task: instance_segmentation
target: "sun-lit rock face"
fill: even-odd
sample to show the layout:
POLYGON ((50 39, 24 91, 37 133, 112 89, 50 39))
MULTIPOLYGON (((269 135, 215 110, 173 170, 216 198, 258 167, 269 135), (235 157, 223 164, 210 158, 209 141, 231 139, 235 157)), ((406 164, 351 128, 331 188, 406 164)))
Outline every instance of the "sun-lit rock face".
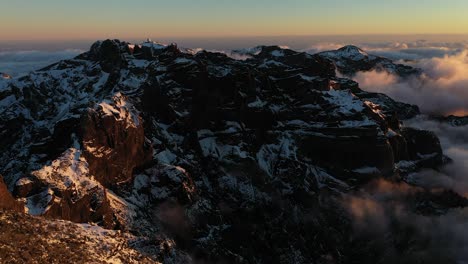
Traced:
MULTIPOLYGON (((386 95, 362 91, 357 82, 336 76, 337 63, 323 54, 314 55, 274 46, 264 46, 232 52, 232 58, 222 53, 189 50, 149 41, 136 45, 116 40, 106 40, 94 43, 89 51, 70 60, 62 61, 18 79, 0 80, 0 170, 9 189, 24 206, 29 214, 97 224, 127 232, 132 245, 156 260, 182 264, 192 261, 254 263, 261 259, 261 263, 296 263, 309 259, 344 259, 335 248, 344 251, 349 246, 351 225, 346 218, 337 197, 359 187, 370 180, 381 177, 404 179, 406 175, 424 167, 436 167, 444 161, 438 138, 427 132, 402 127, 401 120, 419 114, 418 107, 394 101, 386 95)), ((353 46, 339 51, 355 62, 374 58, 353 46)), ((355 71, 361 70, 360 65, 348 64, 355 71)))
POLYGON ((101 227, 94 225, 73 223, 65 221, 45 219, 11 211, 0 211, 0 241, 2 241, 2 246, 0 249, 1 260, 5 263, 38 263, 135 263, 150 264, 161 263, 151 259, 129 245, 127 238, 124 234, 116 230, 107 230, 101 227))
POLYGON ((38 170, 31 172, 30 176, 18 180, 15 185, 15 193, 25 201, 25 209, 28 214, 68 220, 81 223, 86 222, 93 222, 98 223, 105 227, 110 228, 115 226, 113 215, 108 202, 105 189, 100 183, 95 180, 93 175, 89 172, 89 166, 78 145, 77 148, 71 148, 65 151, 60 157, 38 170))
POLYGON ((146 141, 144 133, 143 123, 137 111, 133 106, 121 93, 116 93, 111 100, 105 100, 92 109, 89 109, 87 114, 84 119, 82 127, 83 133, 83 142, 84 156, 88 159, 89 169, 100 183, 107 187, 124 183, 133 180, 133 170, 137 167, 145 164, 150 160, 152 153, 151 145, 146 141))

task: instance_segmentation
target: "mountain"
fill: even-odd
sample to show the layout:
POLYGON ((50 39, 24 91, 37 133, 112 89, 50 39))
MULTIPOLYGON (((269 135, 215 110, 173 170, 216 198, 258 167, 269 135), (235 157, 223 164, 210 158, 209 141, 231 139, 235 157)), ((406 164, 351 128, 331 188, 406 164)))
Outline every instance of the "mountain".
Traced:
MULTIPOLYGON (((6 181, 0 195, 15 196, 8 207, 17 211, 26 226, 36 220, 68 230, 81 230, 80 222, 100 225, 99 232, 119 233, 116 239, 124 244, 119 261, 135 262, 140 258, 167 263, 310 263, 312 259, 318 263, 376 262, 386 254, 365 254, 374 250, 368 239, 354 240, 352 219, 342 203, 343 198, 374 180, 383 179, 403 185, 410 175, 421 170, 443 166, 448 159, 443 155, 439 140, 432 132, 402 126, 401 121, 419 114, 417 106, 397 102, 385 95, 363 91, 355 81, 335 76, 335 64, 323 54, 312 55, 275 46, 258 46, 242 60, 233 59, 224 54, 205 51, 195 52, 178 48, 176 44, 165 45, 148 41, 140 45, 114 40, 95 42, 89 51, 69 60, 64 60, 24 76, 0 82, 0 172, 6 181), (34 218, 21 214, 23 210, 34 218)), ((452 208, 467 206, 465 199, 450 191, 438 192, 417 188, 404 201, 425 214, 440 214, 452 208)), ((10 226, 16 235, 9 213, 1 212, 0 227, 10 226)), ((412 244, 395 244, 389 239, 390 247, 400 247, 401 252, 411 252, 412 244)), ((106 238, 101 243, 109 243, 109 256, 115 253, 115 241, 106 238)), ((81 249, 86 253, 94 246, 81 249)), ((15 247, 14 241, 9 241, 9 247, 15 247)))
POLYGON ((389 73, 395 74, 401 77, 407 77, 413 75, 420 75, 421 70, 406 65, 394 63, 392 60, 382 57, 372 55, 353 45, 348 45, 336 50, 320 52, 318 55, 325 58, 329 59, 334 62, 339 72, 350 77, 360 71, 369 71, 373 70, 380 71, 385 71, 389 73))

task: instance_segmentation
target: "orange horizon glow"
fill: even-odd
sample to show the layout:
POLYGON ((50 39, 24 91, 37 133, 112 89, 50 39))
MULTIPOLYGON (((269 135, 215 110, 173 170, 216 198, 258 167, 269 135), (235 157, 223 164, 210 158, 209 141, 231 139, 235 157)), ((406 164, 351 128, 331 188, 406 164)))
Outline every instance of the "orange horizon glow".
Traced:
POLYGON ((128 39, 152 37, 160 37, 164 38, 177 37, 193 38, 234 37, 336 35, 399 35, 454 34, 461 35, 468 34, 468 17, 464 14, 468 7, 468 1, 454 0, 439 1, 427 0, 421 3, 399 0, 389 2, 364 0, 347 1, 343 0, 316 1, 300 0, 283 1, 277 0, 240 1, 206 0, 194 1, 182 0, 177 2, 138 0, 131 2, 120 0, 110 2, 85 0, 77 1, 66 1, 50 0, 40 1, 25 0, 9 2, 0 9, 0 40, 69 40, 115 38, 128 39))

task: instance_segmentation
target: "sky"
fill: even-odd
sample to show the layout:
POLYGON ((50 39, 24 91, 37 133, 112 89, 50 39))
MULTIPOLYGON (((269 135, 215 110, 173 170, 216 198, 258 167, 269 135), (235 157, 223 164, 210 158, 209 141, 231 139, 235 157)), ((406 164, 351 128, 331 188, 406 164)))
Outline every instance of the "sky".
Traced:
POLYGON ((0 41, 15 40, 73 40, 115 38, 126 39, 144 38, 195 37, 209 37, 213 38, 226 37, 322 35, 393 34, 468 34, 468 0, 427 0, 421 1, 399 0, 269 0, 174 0, 170 1, 148 0, 112 0, 40 0, 0 0, 0 41))

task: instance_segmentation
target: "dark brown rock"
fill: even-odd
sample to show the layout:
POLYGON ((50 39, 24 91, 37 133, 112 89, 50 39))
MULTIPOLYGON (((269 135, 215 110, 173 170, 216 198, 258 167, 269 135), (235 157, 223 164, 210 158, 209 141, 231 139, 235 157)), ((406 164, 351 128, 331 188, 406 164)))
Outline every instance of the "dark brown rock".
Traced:
POLYGON ((59 157, 52 161, 50 165, 45 166, 38 170, 32 172, 30 176, 20 179, 16 185, 16 195, 22 195, 27 201, 26 205, 28 214, 37 215, 42 215, 47 217, 68 220, 75 222, 82 223, 93 222, 98 223, 105 227, 111 228, 115 226, 113 214, 105 188, 95 180, 89 171, 87 162, 79 149, 70 148, 59 157))
POLYGON ((24 210, 23 206, 19 202, 15 200, 9 191, 3 180, 3 178, 0 174, 0 209, 5 210, 12 210, 20 212, 23 212, 24 210))
POLYGON ((409 159, 414 160, 426 160, 431 162, 434 166, 439 165, 442 161, 443 156, 442 149, 440 142, 438 138, 433 132, 406 127, 401 130, 402 137, 403 136, 407 143, 408 153, 409 159))
POLYGON ((408 149, 406 139, 402 136, 398 134, 394 133, 394 135, 389 136, 388 139, 392 149, 395 162, 397 162, 403 160, 408 160, 409 158, 408 153, 408 149))
POLYGON ((338 171, 358 169, 364 167, 374 167, 378 169, 385 175, 393 173, 394 159, 392 148, 388 140, 382 138, 361 136, 357 138, 313 136, 307 136, 304 140, 302 145, 304 153, 311 158, 313 162, 316 162, 322 166, 338 171))
POLYGON ((50 218, 67 220, 78 223, 85 223, 92 222, 97 223, 106 228, 113 228, 116 224, 114 221, 114 216, 104 189, 97 187, 78 199, 77 198, 72 189, 52 194, 52 198, 48 204, 49 208, 43 215, 50 218))
POLYGON ((89 110, 83 121, 83 136, 84 154, 89 165, 90 174, 94 175, 98 181, 106 187, 113 186, 132 180, 133 170, 149 161, 152 155, 152 148, 145 140, 143 124, 142 120, 134 111, 123 95, 119 94, 113 98, 114 102, 104 103, 99 105, 95 108, 89 110))
POLYGON ((189 174, 182 168, 177 166, 163 165, 159 165, 148 169, 142 174, 139 174, 135 179, 134 186, 137 192, 141 195, 146 195, 151 203, 160 202, 173 198, 175 198, 178 203, 183 205, 188 204, 194 201, 196 194, 195 184, 189 174))
POLYGON ((89 55, 93 60, 99 61, 103 71, 111 73, 115 69, 117 69, 125 63, 122 53, 126 51, 128 52, 128 45, 117 40, 112 40, 108 39, 102 42, 100 41, 96 42, 92 45, 90 50, 89 55))

